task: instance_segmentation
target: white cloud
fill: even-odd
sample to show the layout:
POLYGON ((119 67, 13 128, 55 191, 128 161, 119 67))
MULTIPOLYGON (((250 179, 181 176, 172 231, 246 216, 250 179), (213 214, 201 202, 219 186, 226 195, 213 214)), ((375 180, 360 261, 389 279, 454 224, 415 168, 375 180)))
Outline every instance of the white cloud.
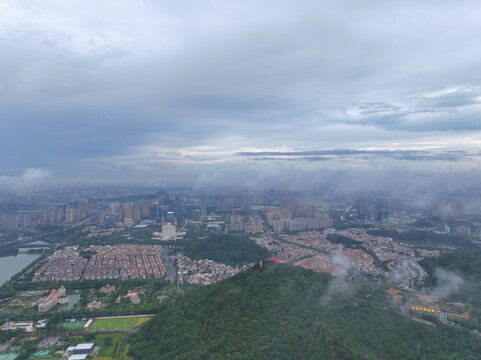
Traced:
POLYGON ((30 191, 42 189, 49 185, 49 181, 52 177, 51 172, 45 169, 32 168, 24 170, 22 174, 17 176, 0 176, 0 189, 10 191, 30 191))

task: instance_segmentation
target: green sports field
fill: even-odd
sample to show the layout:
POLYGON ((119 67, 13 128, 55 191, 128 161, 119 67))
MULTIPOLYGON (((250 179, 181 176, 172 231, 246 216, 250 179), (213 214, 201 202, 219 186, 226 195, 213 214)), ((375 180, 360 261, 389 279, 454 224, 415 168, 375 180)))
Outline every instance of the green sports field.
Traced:
POLYGON ((29 358, 43 358, 48 356, 49 354, 49 350, 38 350, 31 354, 30 354, 29 358))
POLYGON ((79 320, 77 321, 63 321, 58 324, 57 327, 61 329, 70 330, 77 330, 81 329, 86 322, 87 321, 79 320))
POLYGON ((128 330, 142 324, 147 321, 151 319, 151 317, 123 317, 119 318, 96 319, 89 327, 89 331, 98 331, 121 330, 128 330))
POLYGON ((19 354, 14 353, 11 353, 7 354, 0 354, 0 360, 11 360, 15 359, 18 355, 19 354))

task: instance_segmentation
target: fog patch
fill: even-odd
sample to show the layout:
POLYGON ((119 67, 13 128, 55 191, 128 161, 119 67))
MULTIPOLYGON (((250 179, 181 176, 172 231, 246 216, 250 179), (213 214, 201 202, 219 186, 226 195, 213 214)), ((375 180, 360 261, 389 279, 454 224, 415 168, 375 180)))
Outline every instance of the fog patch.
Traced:
POLYGON ((462 277, 452 272, 439 268, 435 269, 435 276, 437 280, 436 286, 432 291, 432 295, 437 298, 444 298, 458 291, 461 286, 464 282, 462 277))
POLYGON ((338 248, 337 250, 331 258, 334 263, 341 268, 339 275, 333 277, 329 282, 326 290, 320 300, 322 305, 326 306, 336 301, 335 299, 352 297, 358 290, 358 286, 353 282, 348 279, 347 275, 348 271, 352 269, 352 265, 348 258, 342 253, 342 248, 338 248))

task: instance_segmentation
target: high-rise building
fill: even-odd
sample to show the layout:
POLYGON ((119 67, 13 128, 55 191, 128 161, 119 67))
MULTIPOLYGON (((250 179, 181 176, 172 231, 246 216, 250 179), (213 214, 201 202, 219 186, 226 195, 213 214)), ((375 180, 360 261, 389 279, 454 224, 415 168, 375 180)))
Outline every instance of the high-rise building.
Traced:
POLYGON ((207 198, 205 193, 202 193, 200 197, 200 215, 201 217, 205 217, 207 214, 207 198))
POLYGON ((0 227, 4 227, 13 230, 20 228, 25 228, 29 227, 31 223, 30 219, 30 215, 26 214, 17 215, 3 214, 4 215, 0 215, 0 227))
POLYGON ((241 208, 243 212, 247 214, 251 212, 251 203, 247 201, 244 201, 241 208))
POLYGON ((151 213, 150 212, 151 206, 147 205, 143 205, 141 208, 141 218, 144 219, 151 217, 151 213))
POLYGON ((356 201, 356 205, 357 217, 358 220, 364 220, 367 216, 368 214, 367 203, 366 199, 362 198, 358 198, 356 201))
POLYGON ((383 221, 387 219, 389 211, 389 204, 387 200, 383 199, 379 199, 376 203, 375 210, 375 220, 382 223, 383 221))
POLYGON ((132 208, 132 217, 133 221, 140 221, 142 217, 141 210, 141 208, 137 206, 132 208))
POLYGON ((61 222, 64 218, 64 210, 61 208, 46 208, 42 210, 42 221, 45 222, 61 222))
POLYGON ((234 208, 234 201, 233 197, 229 196, 227 196, 222 199, 222 200, 218 202, 218 211, 223 212, 232 212, 234 208))
POLYGON ((0 203, 0 215, 6 214, 9 215, 13 215, 17 214, 17 204, 16 202, 8 201, 2 201, 4 202, 0 203))
POLYGON ((167 223, 169 224, 162 225, 162 238, 167 239, 175 239, 176 235, 176 228, 173 224, 167 223))
POLYGON ((80 220, 80 215, 78 210, 74 208, 70 207, 67 207, 66 210, 65 214, 66 222, 76 222, 80 220))
POLYGON ((173 222, 175 219, 175 215, 174 211, 167 211, 165 217, 166 215, 166 221, 171 222, 173 222))
POLYGON ((230 218, 230 225, 229 227, 230 231, 236 232, 237 231, 241 232, 244 231, 245 227, 244 222, 244 218, 241 216, 233 214, 230 218))

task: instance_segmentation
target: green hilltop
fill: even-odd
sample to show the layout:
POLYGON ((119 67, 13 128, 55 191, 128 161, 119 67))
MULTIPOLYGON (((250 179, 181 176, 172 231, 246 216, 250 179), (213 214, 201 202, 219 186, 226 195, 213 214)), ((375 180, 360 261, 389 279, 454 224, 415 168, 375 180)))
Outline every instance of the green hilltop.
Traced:
POLYGON ((355 280, 336 278, 284 264, 267 263, 262 267, 257 266, 218 283, 191 291, 169 303, 165 303, 157 317, 131 336, 129 353, 135 359, 360 359, 477 359, 481 353, 481 338, 464 329, 440 325, 435 327, 414 321, 391 306, 384 288, 361 279, 355 280))

